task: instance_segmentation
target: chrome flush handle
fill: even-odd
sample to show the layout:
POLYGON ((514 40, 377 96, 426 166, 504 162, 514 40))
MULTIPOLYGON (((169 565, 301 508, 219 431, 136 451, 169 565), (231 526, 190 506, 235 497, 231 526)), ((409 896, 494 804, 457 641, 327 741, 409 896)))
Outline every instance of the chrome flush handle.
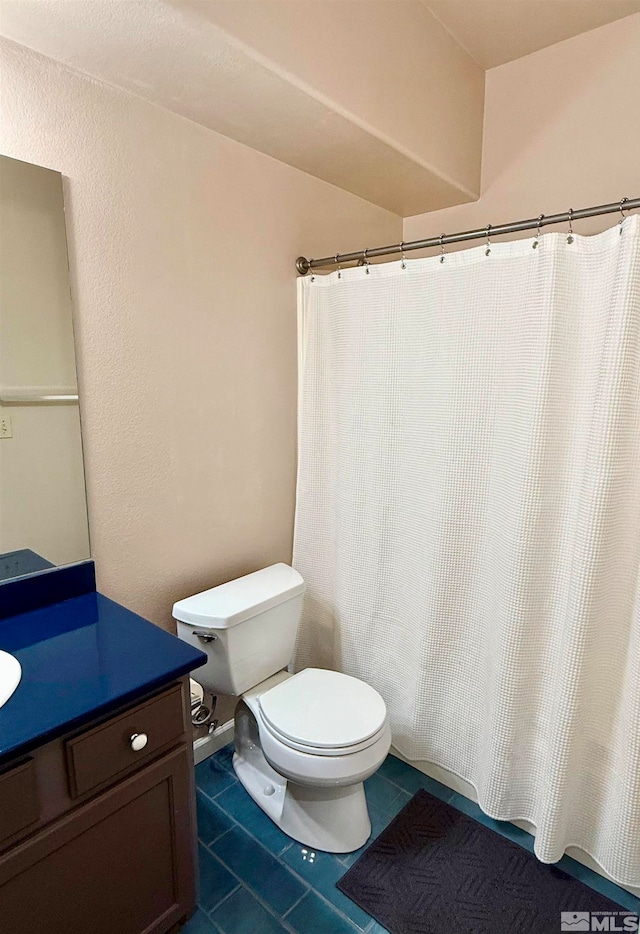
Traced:
POLYGON ((204 642, 207 643, 215 641, 219 638, 208 630, 192 630, 192 634, 196 636, 204 642))

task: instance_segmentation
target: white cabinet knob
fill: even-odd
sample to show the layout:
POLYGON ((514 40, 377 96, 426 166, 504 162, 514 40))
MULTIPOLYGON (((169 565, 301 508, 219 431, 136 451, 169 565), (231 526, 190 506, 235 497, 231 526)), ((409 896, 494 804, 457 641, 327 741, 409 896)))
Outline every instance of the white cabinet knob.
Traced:
POLYGON ((145 748, 148 742, 148 738, 147 734, 143 733, 133 733, 130 738, 130 745, 133 751, 140 751, 145 748))

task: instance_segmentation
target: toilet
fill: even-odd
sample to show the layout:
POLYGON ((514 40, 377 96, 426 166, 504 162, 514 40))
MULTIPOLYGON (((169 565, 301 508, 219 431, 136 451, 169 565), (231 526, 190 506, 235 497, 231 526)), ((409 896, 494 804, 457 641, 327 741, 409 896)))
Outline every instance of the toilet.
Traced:
POLYGON ((293 654, 305 587, 303 577, 287 564, 279 563, 177 602, 172 609, 180 637, 208 654, 208 663, 198 670, 198 680, 209 693, 236 695, 234 769, 245 790, 284 833, 311 848, 336 853, 351 852, 364 844, 372 831, 362 783, 378 769, 389 752, 391 737, 384 701, 372 687, 360 680, 332 670, 308 668, 293 675, 285 669, 293 654))

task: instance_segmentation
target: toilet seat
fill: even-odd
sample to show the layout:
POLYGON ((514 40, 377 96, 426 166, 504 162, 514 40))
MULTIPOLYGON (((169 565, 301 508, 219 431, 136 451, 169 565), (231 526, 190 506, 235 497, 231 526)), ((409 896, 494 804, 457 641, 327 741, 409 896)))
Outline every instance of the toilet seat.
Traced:
MULTIPOLYGON (((387 722, 372 742, 359 749, 352 747, 333 750, 324 749, 321 753, 294 748, 291 743, 285 744, 268 729, 260 717, 258 724, 261 750, 267 761, 278 774, 299 785, 307 785, 318 788, 347 786, 366 779, 376 771, 388 753, 391 743, 391 731, 387 722)), ((257 704, 252 711, 256 717, 257 704)))
POLYGON ((260 695, 258 702, 260 719, 264 728, 279 742, 288 747, 311 755, 334 756, 353 754, 378 742, 386 728, 386 706, 378 693, 363 681, 338 672, 322 669, 309 668, 285 680, 260 695))
POLYGON ((265 721, 264 717, 260 714, 260 726, 275 740, 287 748, 303 752, 309 755, 322 756, 344 756, 359 752, 368 748, 376 743, 384 735, 387 728, 386 722, 377 733, 360 743, 350 746, 320 747, 307 745, 297 742, 286 737, 265 721))
MULTIPOLYGON (((287 714, 291 709, 293 700, 300 702, 301 684, 306 695, 311 696, 311 685, 323 687, 332 692, 332 698, 344 707, 345 695, 335 691, 336 680, 325 677, 337 673, 308 669, 293 676, 283 671, 244 694, 236 710, 236 745, 240 734, 246 737, 240 742, 246 746, 246 757, 260 755, 274 772, 291 783, 287 792, 288 800, 300 801, 300 793, 293 789, 303 786, 312 790, 302 793, 310 808, 312 801, 325 801, 327 795, 339 798, 337 790, 363 782, 379 768, 388 753, 391 743, 391 733, 383 700, 375 691, 363 692, 356 686, 357 697, 373 700, 373 709, 384 715, 381 727, 367 739, 351 745, 337 746, 314 746, 298 742, 286 736, 267 721, 262 709, 261 701, 273 718, 275 705, 268 703, 267 696, 272 692, 287 714), (280 698, 274 691, 297 679, 297 686, 294 692, 280 693, 280 698), (253 729, 245 725, 249 722, 248 717, 253 719, 253 729)), ((264 808, 262 785, 259 794, 250 793, 260 805, 264 808)), ((313 696, 321 698, 325 691, 317 690, 313 696)), ((362 682, 348 678, 365 687, 362 682)), ((276 719, 280 711, 276 709, 276 719)))

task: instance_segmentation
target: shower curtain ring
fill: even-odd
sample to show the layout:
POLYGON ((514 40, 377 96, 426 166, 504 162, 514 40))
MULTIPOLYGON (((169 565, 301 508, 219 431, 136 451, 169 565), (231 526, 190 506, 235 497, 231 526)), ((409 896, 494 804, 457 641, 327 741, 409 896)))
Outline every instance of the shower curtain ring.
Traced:
POLYGON ((621 216, 619 223, 619 232, 622 236, 622 230, 623 226, 626 216, 624 213, 624 205, 629 199, 625 197, 621 199, 619 204, 619 208, 621 216))
POLYGON ((370 273, 369 265, 370 267, 370 265, 367 254, 368 254, 368 248, 366 248, 363 252, 363 264, 366 268, 365 271, 367 275, 370 273))
POLYGON ((312 267, 313 259, 309 259, 310 272, 311 271, 310 281, 313 282, 315 281, 315 275, 312 267))
POLYGON ((341 269, 339 261, 339 254, 335 254, 335 263, 337 267, 337 274, 338 272, 337 278, 341 280, 341 269))
POLYGON ((491 224, 488 224, 486 228, 486 239, 487 245, 485 251, 485 256, 489 256, 491 253, 491 246, 490 233, 492 226, 491 224))
POLYGON ((401 254, 401 267, 403 270, 406 269, 406 263, 404 249, 404 241, 400 241, 399 247, 401 254))
POLYGON ((541 224, 545 216, 544 214, 540 214, 537 221, 536 233, 534 241, 532 245, 532 249, 537 249, 539 244, 540 238, 540 232, 541 224))
POLYGON ((440 244, 440 262, 441 264, 445 262, 446 254, 443 241, 446 233, 442 233, 439 238, 440 244))
POLYGON ((570 208, 568 214, 569 212, 569 226, 568 235, 565 241, 569 244, 572 244, 574 241, 573 228, 572 223, 573 225, 573 208, 570 208))

